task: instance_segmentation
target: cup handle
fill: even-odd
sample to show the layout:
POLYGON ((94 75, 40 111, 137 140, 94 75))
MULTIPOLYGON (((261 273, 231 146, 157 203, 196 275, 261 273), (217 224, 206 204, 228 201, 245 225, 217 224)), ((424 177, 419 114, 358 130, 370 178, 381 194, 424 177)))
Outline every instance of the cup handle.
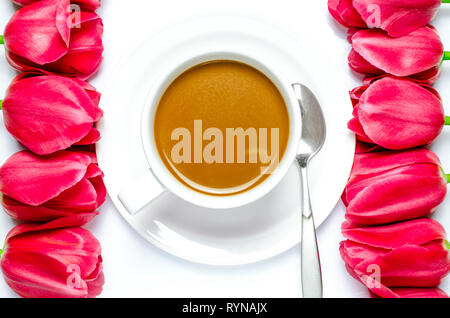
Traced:
POLYGON ((134 215, 141 211, 142 209, 164 193, 168 191, 156 178, 150 169, 149 169, 140 175, 138 179, 128 185, 119 193, 118 198, 122 204, 131 215, 134 215))

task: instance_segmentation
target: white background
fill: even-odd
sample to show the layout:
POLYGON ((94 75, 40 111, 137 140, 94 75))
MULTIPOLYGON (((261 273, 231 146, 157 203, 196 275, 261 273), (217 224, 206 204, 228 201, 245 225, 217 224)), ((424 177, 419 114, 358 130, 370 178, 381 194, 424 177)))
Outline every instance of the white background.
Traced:
MULTIPOLYGON (((298 246, 274 258, 254 264, 234 267, 217 267, 194 264, 172 256, 151 245, 132 230, 108 200, 101 209, 101 215, 87 227, 96 235, 102 244, 106 282, 101 296, 106 297, 300 297, 300 253, 298 246)), ((345 40, 344 29, 337 25, 328 14, 326 0, 187 0, 166 0, 162 1, 136 0, 103 0, 103 6, 98 12, 104 19, 105 31, 104 35, 105 57, 102 69, 92 82, 101 92, 107 80, 106 76, 128 52, 142 42, 142 29, 150 29, 155 32, 173 24, 196 17, 211 14, 229 14, 253 17, 292 31, 307 27, 321 41, 327 45, 330 53, 340 57, 340 61, 345 64, 350 45, 345 40)), ((338 245, 341 240, 340 225, 344 218, 344 206, 340 203, 318 232, 324 283, 324 293, 326 297, 369 297, 367 290, 347 274, 338 251, 338 245)), ((432 148, 440 156, 444 170, 450 171, 450 126, 442 134, 432 148)), ((8 133, 0 122, 0 164, 21 147, 8 133)), ((441 33, 445 48, 450 51, 450 33, 444 34, 444 30, 450 30, 450 4, 442 9, 433 23, 441 33)), ((450 66, 448 61, 443 67, 443 74, 436 85, 444 100, 444 106, 450 115, 450 66)), ((5 93, 10 82, 16 74, 4 59, 4 52, 0 49, 0 99, 5 93)), ((2 0, 0 4, 0 30, 4 29, 7 22, 16 9, 8 0, 2 0)), ((450 202, 448 198, 434 216, 450 232, 450 202)), ((16 224, 6 214, 0 212, 0 239, 16 224)), ((0 297, 16 297, 15 293, 0 278, 0 297)), ((349 71, 344 75, 349 90, 359 84, 359 78, 349 71)), ((443 282, 441 288, 450 293, 450 278, 443 282)), ((348 104, 335 107, 352 107, 348 104)))

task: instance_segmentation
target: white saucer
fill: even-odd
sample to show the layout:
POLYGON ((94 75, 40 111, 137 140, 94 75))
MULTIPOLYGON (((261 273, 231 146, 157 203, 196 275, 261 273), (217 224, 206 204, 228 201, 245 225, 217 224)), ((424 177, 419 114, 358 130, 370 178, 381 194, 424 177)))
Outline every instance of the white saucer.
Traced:
POLYGON ((111 198, 117 208, 130 225, 151 243, 172 254, 195 262, 218 265, 237 265, 263 260, 284 252, 300 242, 299 180, 297 170, 293 167, 278 187, 264 198, 250 205, 241 208, 226 210, 210 210, 192 205, 171 194, 159 198, 151 207, 135 216, 129 215, 117 198, 119 191, 148 167, 140 142, 140 116, 146 95, 157 75, 184 55, 194 54, 206 46, 218 51, 235 47, 244 47, 260 55, 265 60, 270 59, 289 81, 307 84, 317 95, 324 110, 327 122, 327 138, 324 148, 313 161, 310 168, 310 182, 313 208, 317 227, 321 224, 335 207, 345 186, 352 165, 355 143, 354 138, 347 128, 347 122, 351 117, 351 105, 338 69, 308 34, 300 39, 255 21, 236 17, 211 17, 193 21, 170 28, 147 40, 112 73, 109 84, 103 94, 101 105, 105 112, 103 120, 98 124, 103 137, 97 148, 99 163, 105 174, 105 183, 111 198))

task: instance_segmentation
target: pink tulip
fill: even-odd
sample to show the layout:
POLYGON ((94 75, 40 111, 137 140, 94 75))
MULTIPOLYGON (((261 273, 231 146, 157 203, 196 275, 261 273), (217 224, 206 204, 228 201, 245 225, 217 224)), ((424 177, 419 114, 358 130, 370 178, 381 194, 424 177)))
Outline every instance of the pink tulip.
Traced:
MULTIPOLYGON (((94 11, 98 9, 101 5, 101 0, 71 0, 71 4, 72 3, 79 5, 83 10, 90 11, 94 11)), ((42 0, 11 0, 16 4, 22 6, 26 6, 42 0)), ((53 0, 56 1, 58 0, 53 0)))
POLYGON ((1 267, 6 283, 19 295, 26 298, 90 298, 101 294, 104 278, 102 267, 101 247, 97 239, 88 231, 80 227, 71 227, 77 226, 72 217, 68 217, 42 225, 30 224, 19 225, 12 229, 7 236, 5 246, 1 256, 1 267))
POLYGON ((39 155, 45 155, 68 148, 73 145, 86 145, 95 143, 100 139, 100 135, 94 124, 102 117, 102 112, 98 105, 100 94, 86 82, 73 78, 50 75, 39 76, 23 73, 13 81, 2 104, 5 126, 10 133, 27 148, 39 155))
POLYGON ((411 77, 429 84, 433 83, 439 75, 440 71, 440 65, 442 61, 450 58, 450 52, 444 52, 442 43, 438 34, 434 28, 430 26, 425 26, 405 36, 397 38, 392 38, 383 31, 374 29, 357 31, 352 37, 352 44, 353 48, 349 56, 349 65, 356 72, 370 76, 378 76, 386 73, 399 77, 411 77))
POLYGON ((345 0, 329 0, 328 3, 329 10, 333 17, 340 23, 346 27, 359 28, 380 28, 386 31, 392 37, 398 37, 406 35, 430 23, 436 15, 440 7, 442 0, 345 0))
MULTIPOLYGON (((4 37, 8 62, 19 71, 40 71, 50 74, 59 74, 86 79, 93 75, 99 69, 102 59, 103 46, 101 37, 103 30, 102 20, 98 15, 92 12, 80 12, 70 13, 70 0, 42 0, 19 9, 6 26, 4 37)), ((2 36, 0 43, 4 40, 2 36)))
MULTIPOLYGON (((347 240, 340 243, 340 252, 350 274, 361 281, 374 293, 382 297, 394 297, 395 290, 389 290, 390 287, 437 287, 450 270, 450 259, 445 239, 445 231, 439 223, 431 219, 424 218, 415 220, 377 227, 359 228, 347 228, 344 224, 343 235, 347 240)), ((399 296, 405 296, 413 291, 397 290, 399 296)))
POLYGON ((417 84, 409 80, 390 77, 384 77, 368 86, 364 86, 357 90, 359 96, 355 96, 355 90, 351 93, 353 101, 359 98, 353 112, 353 119, 349 122, 348 127, 357 134, 358 140, 378 145, 387 149, 398 150, 431 144, 439 135, 446 121, 444 114, 440 95, 431 87, 417 84))
POLYGON ((441 169, 439 160, 433 152, 424 148, 419 148, 406 151, 385 151, 361 154, 355 155, 354 164, 348 183, 343 195, 343 201, 347 206, 346 219, 354 224, 367 225, 385 224, 427 216, 435 211, 444 199, 447 191, 447 180, 441 169))
POLYGON ((24 221, 43 222, 63 217, 87 213, 97 215, 96 209, 102 205, 105 200, 106 192, 103 182, 103 173, 96 164, 92 156, 84 152, 62 151, 46 156, 38 156, 28 151, 21 151, 10 157, 0 169, 0 192, 3 193, 2 204, 7 213, 13 218, 24 221))

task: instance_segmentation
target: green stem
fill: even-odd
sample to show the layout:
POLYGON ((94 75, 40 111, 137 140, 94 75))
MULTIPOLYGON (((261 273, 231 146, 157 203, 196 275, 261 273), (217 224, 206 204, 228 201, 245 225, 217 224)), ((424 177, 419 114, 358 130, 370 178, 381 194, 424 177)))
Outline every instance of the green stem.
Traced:
POLYGON ((450 174, 445 174, 446 180, 449 185, 450 183, 450 174))
POLYGON ((0 258, 1 258, 3 251, 3 249, 0 249, 0 258))
MULTIPOLYGON (((450 116, 445 116, 445 125, 450 125, 450 116)), ((0 110, 1 108, 1 103, 0 105, 0 110)))
POLYGON ((450 242, 446 240, 444 240, 444 245, 447 250, 450 250, 450 242))
POLYGON ((4 39, 3 35, 0 35, 0 44, 4 44, 4 39))
POLYGON ((2 105, 3 101, 1 99, 0 101, 0 110, 2 110, 2 105))
POLYGON ((442 0, 442 3, 450 3, 450 0, 442 0))
MULTIPOLYGON (((450 51, 445 51, 444 54, 443 58, 444 62, 446 60, 450 60, 450 51)), ((450 0, 447 0, 449 1, 450 1, 450 0)))

